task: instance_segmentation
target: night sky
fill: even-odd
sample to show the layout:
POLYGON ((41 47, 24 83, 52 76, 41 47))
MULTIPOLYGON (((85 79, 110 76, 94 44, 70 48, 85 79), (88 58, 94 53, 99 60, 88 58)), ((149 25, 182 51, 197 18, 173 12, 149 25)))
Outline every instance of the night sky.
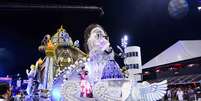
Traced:
MULTIPOLYGON (((84 39, 83 34, 84 30, 89 24, 96 23, 101 24, 109 35, 113 48, 121 44, 120 40, 124 34, 128 35, 129 39, 128 45, 137 45, 141 47, 142 56, 142 60, 143 64, 147 62, 151 59, 170 46, 179 40, 201 40, 201 12, 197 11, 197 6, 201 5, 197 0, 191 0, 187 1, 188 5, 188 10, 187 15, 183 16, 179 18, 174 18, 169 15, 168 8, 168 4, 170 0, 65 0, 53 0, 55 1, 47 0, 30 0, 27 2, 23 2, 23 0, 14 0, 13 2, 9 2, 3 1, 0 5, 9 4, 21 4, 19 3, 28 4, 36 4, 41 5, 45 4, 52 5, 84 5, 97 6, 102 7, 104 11, 104 15, 100 15, 99 11, 76 10, 68 9, 40 9, 42 8, 34 9, 18 9, 0 8, 0 76, 4 76, 7 74, 13 75, 18 73, 25 74, 25 69, 29 68, 30 64, 34 63, 39 57, 44 57, 44 54, 42 54, 38 51, 38 47, 44 35, 49 34, 53 35, 62 24, 74 41, 75 40, 79 39, 82 45, 84 39)), ((83 47, 80 48, 83 50, 83 47)))

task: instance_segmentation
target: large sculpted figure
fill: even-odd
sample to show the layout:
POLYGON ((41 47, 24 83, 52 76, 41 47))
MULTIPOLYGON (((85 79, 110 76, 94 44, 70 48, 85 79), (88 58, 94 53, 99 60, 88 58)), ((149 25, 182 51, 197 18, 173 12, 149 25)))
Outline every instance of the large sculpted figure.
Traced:
POLYGON ((121 71, 120 73, 119 65, 115 62, 114 57, 114 53, 111 48, 110 45, 108 37, 106 33, 101 26, 97 25, 91 25, 86 29, 85 33, 85 37, 89 52, 89 57, 90 61, 87 65, 89 73, 90 78, 93 82, 94 83, 93 92, 94 97, 99 100, 102 101, 156 101, 162 98, 164 95, 166 91, 167 87, 167 81, 163 81, 158 83, 149 84, 148 82, 138 83, 132 80, 115 79, 117 78, 121 78, 123 77, 121 71), (107 79, 106 81, 100 79, 107 79), (107 80, 110 79, 112 80, 107 80))
POLYGON ((92 79, 94 83, 102 79, 118 78, 122 78, 122 74, 120 70, 119 65, 115 62, 114 57, 114 53, 111 47, 110 48, 109 38, 106 33, 100 25, 92 24, 85 30, 85 43, 87 44, 87 48, 89 52, 89 58, 90 60, 88 64, 89 74, 91 81, 92 79))

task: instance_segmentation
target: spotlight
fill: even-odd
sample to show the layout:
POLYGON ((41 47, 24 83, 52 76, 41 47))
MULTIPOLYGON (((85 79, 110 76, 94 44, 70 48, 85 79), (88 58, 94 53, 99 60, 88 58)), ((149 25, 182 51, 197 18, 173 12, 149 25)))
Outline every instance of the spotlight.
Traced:
POLYGON ((199 9, 197 10, 201 11, 201 6, 200 6, 196 8, 199 9))
POLYGON ((124 38, 125 41, 129 40, 128 39, 127 35, 125 35, 124 38))
POLYGON ((157 73, 161 71, 159 69, 155 71, 157 72, 157 73))
POLYGON ((148 70, 147 72, 146 70, 145 74, 149 74, 148 70))
POLYGON ((121 40, 121 46, 125 48, 127 47, 127 42, 128 44, 127 40, 128 42, 128 37, 129 36, 125 35, 124 36, 121 40))

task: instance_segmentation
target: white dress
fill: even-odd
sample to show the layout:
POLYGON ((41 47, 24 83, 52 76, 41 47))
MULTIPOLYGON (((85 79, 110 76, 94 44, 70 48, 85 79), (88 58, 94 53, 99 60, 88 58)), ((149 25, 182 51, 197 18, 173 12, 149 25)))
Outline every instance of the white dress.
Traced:
POLYGON ((183 91, 177 91, 176 95, 177 95, 179 101, 183 101, 183 93, 184 95, 183 91))
POLYGON ((93 53, 92 51, 90 55, 90 60, 87 64, 87 68, 89 72, 89 77, 90 81, 94 81, 91 83, 99 82, 97 81, 101 80, 102 73, 105 66, 108 60, 108 56, 107 56, 101 51, 97 51, 93 53))
POLYGON ((33 80, 35 76, 36 72, 35 70, 32 70, 27 74, 29 79, 28 78, 28 83, 26 91, 27 91, 28 95, 32 94, 32 92, 33 80))

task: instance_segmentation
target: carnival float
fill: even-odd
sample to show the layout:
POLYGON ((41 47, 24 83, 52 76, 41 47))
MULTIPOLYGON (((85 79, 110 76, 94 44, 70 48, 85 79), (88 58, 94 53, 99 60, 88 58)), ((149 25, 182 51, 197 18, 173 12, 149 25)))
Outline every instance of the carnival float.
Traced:
POLYGON ((87 52, 85 53, 79 49, 79 42, 77 39, 74 43, 72 39, 62 25, 54 35, 45 35, 39 47, 39 52, 44 52, 46 56, 42 59, 40 58, 35 64, 30 66, 31 70, 27 70, 29 81, 27 88, 27 92, 30 97, 34 97, 37 93, 39 99, 42 99, 54 101, 156 101, 161 99, 165 95, 167 88, 167 81, 165 80, 158 83, 154 83, 150 84, 146 81, 142 81, 142 73, 141 58, 140 47, 136 46, 127 46, 127 37, 125 37, 121 40, 123 45, 117 47, 120 51, 119 53, 115 53, 109 42, 109 37, 102 27, 96 24, 92 24, 85 29, 84 35, 85 41, 85 45, 87 52), (124 60, 125 67, 120 67, 116 61, 114 57, 116 55, 120 57, 124 60))

